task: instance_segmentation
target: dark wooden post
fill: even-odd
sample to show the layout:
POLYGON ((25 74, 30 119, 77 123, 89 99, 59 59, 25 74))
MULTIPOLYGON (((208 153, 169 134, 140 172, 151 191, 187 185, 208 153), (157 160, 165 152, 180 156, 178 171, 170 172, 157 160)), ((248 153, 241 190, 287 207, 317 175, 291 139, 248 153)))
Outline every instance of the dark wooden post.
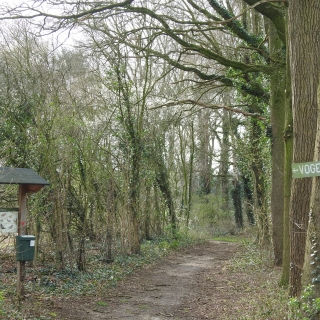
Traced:
MULTIPOLYGON (((23 184, 19 184, 19 201, 18 222, 18 235, 26 235, 26 224, 27 204, 27 195, 28 185, 23 184)), ((23 297, 25 293, 24 283, 25 279, 25 261, 17 261, 17 294, 19 298, 23 297)))

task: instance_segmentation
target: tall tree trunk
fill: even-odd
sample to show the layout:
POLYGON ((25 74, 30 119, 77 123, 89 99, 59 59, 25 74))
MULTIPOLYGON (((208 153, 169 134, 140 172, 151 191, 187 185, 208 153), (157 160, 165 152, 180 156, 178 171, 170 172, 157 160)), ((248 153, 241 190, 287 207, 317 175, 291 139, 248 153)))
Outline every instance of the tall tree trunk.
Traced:
POLYGON ((182 168, 183 182, 183 186, 181 198, 181 213, 185 216, 186 220, 186 224, 188 227, 191 207, 192 187, 193 165, 195 148, 194 145, 194 134, 193 121, 188 126, 184 125, 184 129, 180 129, 183 127, 179 125, 178 132, 180 144, 180 155, 182 168), (190 129, 189 134, 184 132, 190 129), (187 159, 189 156, 189 160, 187 159))
POLYGON ((147 240, 151 240, 152 238, 150 233, 151 217, 150 218, 152 208, 151 203, 151 185, 146 184, 146 188, 145 193, 146 191, 145 202, 145 208, 144 223, 144 227, 145 239, 147 240))
POLYGON ((190 217, 191 208, 192 198, 192 188, 193 176, 194 172, 193 171, 194 163, 195 143, 194 130, 193 121, 191 124, 191 143, 190 150, 189 169, 189 180, 188 199, 188 203, 186 219, 186 225, 188 228, 190 217))
POLYGON ((254 225, 255 224, 255 220, 254 216, 253 207, 254 203, 253 198, 252 189, 250 185, 250 181, 248 177, 244 176, 242 176, 242 179, 244 196, 246 200, 246 213, 248 221, 251 225, 254 225))
POLYGON ((187 143, 185 134, 184 130, 186 130, 185 126, 179 125, 178 128, 178 132, 180 148, 180 154, 181 168, 183 180, 182 185, 181 195, 180 214, 182 215, 185 213, 188 206, 188 191, 189 187, 188 170, 189 170, 187 162, 186 155, 188 152, 187 147, 187 143))
POLYGON ((243 227, 243 217, 242 212, 241 189, 241 185, 238 179, 234 179, 233 184, 233 188, 231 193, 233 202, 235 215, 235 219, 236 225, 238 229, 242 229, 243 227))
POLYGON ((261 140, 262 130, 259 124, 257 119, 250 118, 251 126, 250 130, 251 140, 251 149, 252 159, 251 166, 253 179, 254 199, 254 207, 258 232, 257 239, 259 244, 263 246, 270 243, 270 231, 268 213, 266 205, 267 201, 267 195, 265 183, 264 163, 261 157, 262 152, 261 147, 261 140))
POLYGON ((285 65, 285 55, 283 43, 278 36, 275 28, 272 23, 268 22, 271 63, 274 68, 270 81, 270 90, 271 94, 270 107, 271 126, 272 130, 271 135, 271 157, 272 169, 271 173, 272 177, 271 192, 271 205, 272 227, 272 233, 274 253, 274 259, 275 265, 280 266, 282 265, 283 244, 283 222, 284 200, 284 141, 283 137, 285 121, 285 88, 286 84, 285 79, 285 68, 278 65, 285 65))
POLYGON ((223 110, 222 121, 222 139, 221 144, 220 161, 219 174, 220 178, 220 182, 222 201, 222 209, 227 212, 229 208, 229 176, 228 172, 229 168, 229 151, 230 147, 229 138, 229 133, 230 129, 229 122, 229 113, 227 110, 223 110))
POLYGON ((289 54, 289 50, 286 50, 286 94, 286 100, 285 104, 286 114, 285 126, 284 135, 285 147, 284 182, 284 202, 283 231, 283 254, 282 273, 281 277, 280 284, 281 285, 286 287, 289 283, 290 273, 290 234, 289 227, 290 205, 291 191, 292 175, 292 171, 291 164, 292 166, 293 143, 293 129, 292 106, 291 83, 290 69, 289 54))
POLYGON ((117 208, 116 196, 117 198, 116 191, 116 184, 115 179, 112 175, 107 181, 106 192, 106 216, 107 214, 106 221, 107 224, 106 229, 106 235, 105 239, 106 245, 105 259, 107 263, 109 263, 113 261, 112 247, 113 243, 114 216, 115 218, 116 214, 117 208))
POLYGON ((168 170, 165 165, 161 155, 159 155, 157 160, 156 161, 156 182, 165 200, 169 213, 173 237, 176 237, 177 225, 176 217, 173 198, 171 190, 170 185, 168 170))
MULTIPOLYGON (((320 297, 320 228, 320 177, 314 177, 313 180, 310 209, 309 218, 308 230, 307 237, 307 242, 305 256, 305 262, 303 270, 303 275, 302 282, 304 285, 313 284, 314 288, 313 287, 315 297, 320 297)), ((320 157, 320 120, 318 116, 317 133, 316 139, 315 156, 315 161, 319 161, 320 157)), ((318 115, 320 114, 320 84, 318 87, 318 115)), ((319 314, 317 319, 319 319, 319 314)))
MULTIPOLYGON (((136 133, 132 133, 131 140, 132 155, 131 156, 130 180, 129 185, 129 192, 128 207, 131 219, 132 219, 132 237, 133 235, 131 246, 131 252, 135 254, 140 254, 140 243, 139 232, 140 228, 139 213, 139 197, 140 175, 140 160, 141 156, 140 139, 137 140, 136 133)), ((133 127, 132 125, 132 130, 134 130, 133 127)))
MULTIPOLYGON (((140 242, 139 233, 140 229, 139 212, 140 169, 141 165, 142 151, 141 140, 143 120, 143 111, 141 111, 138 120, 135 116, 133 110, 133 105, 130 100, 130 91, 127 80, 127 74, 123 74, 121 63, 119 58, 119 61, 115 69, 117 77, 119 96, 123 100, 122 113, 122 119, 124 127, 126 131, 129 153, 129 179, 128 202, 128 210, 132 225, 131 253, 138 254, 140 253, 140 242)), ((122 57, 119 52, 119 57, 122 57)))
MULTIPOLYGON (((296 163, 313 161, 314 155, 315 140, 317 121, 317 89, 319 81, 320 53, 320 43, 319 39, 320 29, 319 18, 320 20, 320 2, 317 0, 309 0, 307 3, 302 0, 291 0, 289 4, 288 19, 289 41, 291 72, 292 89, 293 130, 293 162, 296 163)), ((292 191, 290 211, 291 255, 290 292, 291 296, 298 296, 301 292, 301 277, 304 260, 307 230, 308 226, 308 215, 310 207, 310 199, 312 180, 308 178, 302 179, 294 179, 292 185, 292 191)))
POLYGON ((198 138, 200 143, 199 154, 199 179, 200 189, 201 193, 206 195, 211 192, 212 184, 212 156, 210 150, 210 134, 209 130, 210 124, 210 110, 202 110, 199 112, 198 119, 199 126, 198 131, 198 138))

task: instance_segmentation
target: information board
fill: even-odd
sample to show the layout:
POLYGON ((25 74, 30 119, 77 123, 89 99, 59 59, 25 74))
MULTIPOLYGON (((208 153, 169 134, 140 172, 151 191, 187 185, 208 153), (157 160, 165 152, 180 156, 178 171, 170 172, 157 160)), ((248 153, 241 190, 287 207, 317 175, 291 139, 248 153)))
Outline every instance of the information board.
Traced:
POLYGON ((17 221, 18 219, 18 211, 0 211, 0 233, 17 233, 18 231, 17 221))

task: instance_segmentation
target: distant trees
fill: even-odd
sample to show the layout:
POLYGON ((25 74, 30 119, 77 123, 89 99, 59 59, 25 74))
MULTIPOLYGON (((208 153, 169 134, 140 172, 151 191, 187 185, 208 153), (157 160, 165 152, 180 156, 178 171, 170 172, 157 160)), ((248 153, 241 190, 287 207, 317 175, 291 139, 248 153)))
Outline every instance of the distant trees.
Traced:
POLYGON ((147 115, 147 105, 152 108, 156 85, 164 87, 162 81, 167 81, 165 65, 158 64, 157 70, 150 67, 155 61, 152 57, 143 59, 131 52, 117 51, 114 45, 110 51, 101 51, 96 46, 94 55, 87 55, 81 50, 57 50, 33 37, 29 29, 24 29, 24 36, 21 40, 21 33, 4 33, 5 39, 13 45, 1 50, 3 69, 8 71, 1 74, 2 119, 1 156, 2 165, 31 167, 49 180, 52 185, 30 199, 30 225, 38 243, 40 261, 47 256, 42 246, 48 241, 52 241, 52 251, 61 268, 72 267, 75 260, 78 270, 84 270, 86 266, 86 252, 89 242, 99 247, 105 260, 112 261, 118 242, 123 252, 138 253, 142 239, 149 239, 165 232, 168 227, 172 235, 176 235, 180 221, 188 224, 190 217, 192 185, 194 174, 192 153, 196 152, 195 132, 191 121, 187 131, 179 112, 172 117, 160 110, 154 110, 152 116, 147 115), (168 128, 180 126, 180 132, 172 131, 172 146, 167 148, 169 141, 168 128), (183 201, 183 209, 178 219, 177 211, 183 201))

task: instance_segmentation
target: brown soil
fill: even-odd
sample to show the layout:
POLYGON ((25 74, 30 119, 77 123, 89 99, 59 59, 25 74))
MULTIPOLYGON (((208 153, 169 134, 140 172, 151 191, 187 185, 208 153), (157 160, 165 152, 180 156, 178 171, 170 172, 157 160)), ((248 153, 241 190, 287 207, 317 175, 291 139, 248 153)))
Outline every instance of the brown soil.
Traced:
POLYGON ((173 253, 157 264, 143 268, 122 282, 115 288, 109 290, 106 296, 87 298, 83 301, 77 300, 63 300, 53 299, 47 303, 47 314, 54 314, 56 319, 114 319, 130 319, 153 320, 173 319, 177 320, 226 319, 279 319, 274 313, 271 306, 265 308, 259 301, 267 301, 268 290, 266 288, 269 282, 273 283, 278 276, 279 271, 268 267, 263 270, 249 269, 245 270, 231 267, 235 262, 231 260, 241 247, 238 243, 214 242, 173 253))

